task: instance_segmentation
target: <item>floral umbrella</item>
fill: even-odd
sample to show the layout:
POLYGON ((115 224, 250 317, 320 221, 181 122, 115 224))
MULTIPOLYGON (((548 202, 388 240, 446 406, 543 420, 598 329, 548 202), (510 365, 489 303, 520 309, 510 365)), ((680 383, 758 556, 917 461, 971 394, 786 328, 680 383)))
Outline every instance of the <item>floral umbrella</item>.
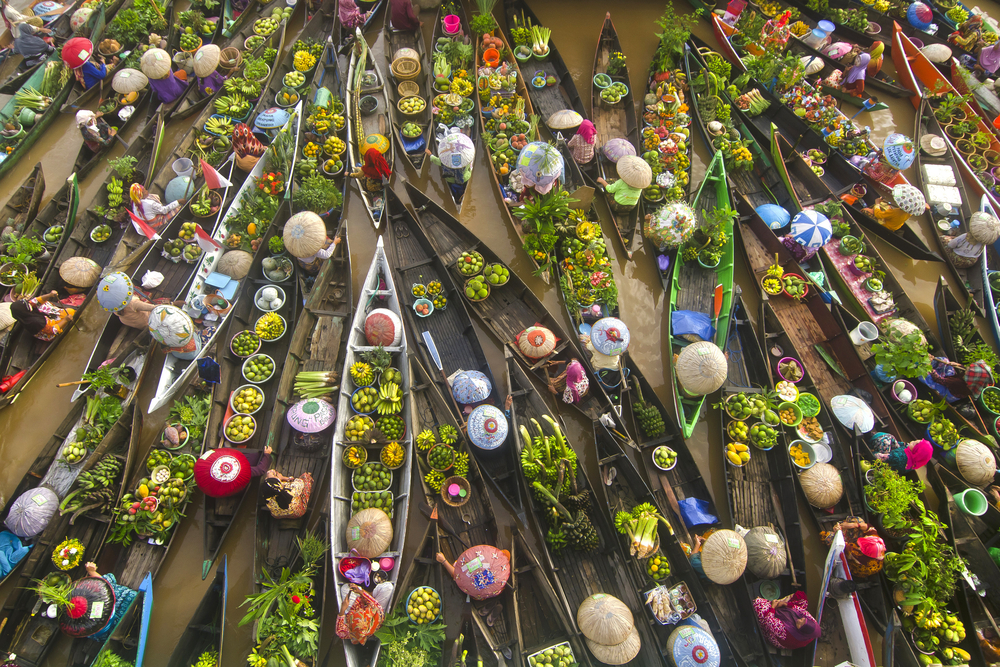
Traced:
POLYGON ((832 226, 826 216, 814 210, 804 210, 796 214, 791 223, 791 234, 798 243, 808 248, 818 248, 825 244, 832 235, 832 226))
POLYGON ((98 286, 97 299, 100 305, 108 312, 117 312, 121 310, 130 302, 135 290, 130 277, 122 272, 115 272, 103 277, 98 286))
POLYGON ((453 579, 459 588, 474 599, 483 600, 497 596, 503 591, 510 574, 510 563, 508 554, 490 545, 478 545, 466 550, 453 564, 453 579))
POLYGON ((914 186, 907 184, 898 184, 893 187, 892 194, 897 206, 911 216, 916 216, 920 215, 924 212, 926 203, 923 192, 914 186))
POLYGON ((456 401, 463 405, 473 405, 484 400, 490 395, 492 388, 489 378, 480 371, 463 371, 458 372, 452 379, 452 394, 456 401))
POLYGON ((593 347, 602 354, 612 356, 623 354, 628 348, 630 340, 630 333, 627 325, 618 318, 608 317, 600 319, 593 325, 590 336, 593 347))
POLYGON ((287 421, 296 430, 303 433, 315 433, 325 430, 336 418, 336 410, 328 402, 313 398, 309 398, 296 403, 289 408, 286 414, 287 421))
POLYGON ((523 179, 525 185, 534 187, 540 193, 547 193, 558 179, 562 178, 564 170, 564 164, 562 156, 554 146, 543 142, 530 142, 520 152, 517 159, 517 169, 523 179))
POLYGON ((502 411, 495 406, 483 404, 475 408, 468 417, 467 426, 468 434, 473 443, 482 450, 496 450, 504 443, 508 433, 508 423, 502 411))
POLYGON ((904 135, 897 133, 892 133, 885 140, 883 144, 883 155, 886 162, 895 169, 903 170, 908 168, 914 161, 916 153, 914 141, 904 135))
POLYGON ((655 243, 661 249, 679 246, 690 238, 697 224, 697 218, 692 208, 686 202, 672 202, 656 210, 647 224, 645 236, 655 243))
POLYGON ((149 323, 149 329, 154 340, 168 347, 177 348, 188 344, 195 332, 194 324, 190 317, 181 309, 171 305, 158 305, 150 312, 149 323))
POLYGON ((844 395, 837 395, 831 401, 831 409, 835 417, 848 429, 853 429, 856 425, 863 434, 871 431, 874 426, 874 415, 870 407, 862 400, 854 396, 844 395))

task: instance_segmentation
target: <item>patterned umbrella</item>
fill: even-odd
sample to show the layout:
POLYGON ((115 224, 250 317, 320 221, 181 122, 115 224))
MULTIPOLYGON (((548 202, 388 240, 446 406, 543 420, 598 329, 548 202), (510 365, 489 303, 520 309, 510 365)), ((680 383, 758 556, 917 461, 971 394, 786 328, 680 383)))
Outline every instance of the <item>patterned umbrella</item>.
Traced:
POLYGON ((910 4, 907 10, 907 20, 912 26, 920 30, 926 30, 931 24, 933 20, 933 13, 930 6, 922 2, 917 1, 910 4))
POLYGON ((687 203, 678 201, 669 203, 657 209, 653 214, 646 226, 644 235, 661 248, 677 247, 689 238, 695 229, 697 222, 697 217, 693 210, 687 203))
POLYGON ((226 497, 239 492, 249 484, 251 477, 251 466, 243 453, 235 449, 227 448, 220 448, 208 452, 200 457, 195 463, 194 477, 198 487, 207 495, 211 497, 226 497))
POLYGON ((508 553, 490 545, 477 545, 468 549, 455 561, 453 577, 455 582, 460 589, 474 599, 479 600, 489 599, 498 595, 502 592, 510 575, 510 563, 508 553))
POLYGON ((616 163, 623 157, 636 155, 636 150, 634 145, 630 142, 623 138, 613 138, 606 142, 602 149, 606 158, 616 163))
POLYGON ((628 327, 619 318, 607 317, 597 321, 593 326, 590 335, 592 346, 602 354, 610 356, 623 354, 628 348, 630 340, 630 333, 628 327))
POLYGON ((548 192, 557 179, 561 179, 564 169, 563 157, 555 147, 543 142, 531 142, 520 151, 517 160, 517 168, 523 179, 525 185, 534 187, 543 194, 548 192))
POLYGON ((461 169, 471 164, 475 157, 475 145, 471 138, 460 132, 447 134, 438 143, 438 153, 443 167, 461 169))
POLYGON ((97 633, 107 626, 114 614, 115 600, 114 590, 109 582, 102 577, 92 577, 88 576, 76 582, 69 596, 71 606, 60 619, 60 630, 71 637, 84 637, 97 633))
POLYGON ((495 406, 483 404, 477 407, 470 413, 467 422, 467 426, 469 437, 476 446, 484 450, 496 450, 504 443, 508 433, 508 423, 502 411, 495 406))
POLYGON ((464 405, 473 405, 484 400, 490 395, 492 388, 489 378, 480 371, 466 371, 462 370, 452 377, 452 394, 456 401, 464 405))
POLYGON ((782 207, 776 204, 764 204, 755 209, 760 218, 772 229, 780 229, 789 224, 790 218, 790 214, 782 207))
POLYGON ((313 398, 298 401, 287 410, 286 417, 288 423, 296 430, 303 433, 316 433, 322 431, 336 420, 336 411, 334 407, 325 401, 313 398))
POLYGON ((120 272, 114 272, 104 277, 99 283, 97 293, 97 300, 106 312, 118 312, 130 302, 134 292, 132 281, 127 274, 120 272))
POLYGON ((844 395, 837 395, 831 401, 831 408, 834 415, 847 429, 853 429, 856 425, 864 433, 871 431, 874 426, 874 415, 870 407, 862 400, 854 396, 844 395))
POLYGON ((389 140, 384 135, 378 134, 367 135, 364 141, 364 144, 361 148, 361 154, 363 155, 373 146, 384 155, 389 150, 390 144, 389 140))
POLYGON ((171 305, 158 305, 150 312, 149 321, 149 329, 154 340, 168 347, 176 348, 185 346, 190 342, 195 332, 194 324, 190 317, 181 309, 171 305))
POLYGON ((552 331, 540 325, 535 325, 527 328, 519 334, 516 339, 518 347, 525 356, 531 359, 540 359, 550 354, 555 348, 558 342, 558 338, 554 335, 552 331))
POLYGON ((808 248, 816 248, 825 244, 832 235, 832 226, 826 216, 814 210, 804 210, 796 214, 792 220, 791 227, 791 234, 798 243, 808 248))
POLYGON ((883 155, 886 162, 895 169, 903 170, 908 168, 914 161, 916 153, 914 141, 904 135, 897 133, 892 133, 885 140, 883 146, 883 155))
POLYGON ((916 216, 920 215, 924 212, 926 204, 925 198, 923 192, 914 186, 907 184, 897 184, 892 191, 893 198, 897 206, 911 216, 916 216))

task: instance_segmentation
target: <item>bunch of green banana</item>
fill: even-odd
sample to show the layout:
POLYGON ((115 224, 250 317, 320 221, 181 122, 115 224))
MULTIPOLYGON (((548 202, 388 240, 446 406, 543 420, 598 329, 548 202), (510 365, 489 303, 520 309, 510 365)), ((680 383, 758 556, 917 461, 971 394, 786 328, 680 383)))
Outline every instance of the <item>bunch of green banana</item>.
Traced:
POLYGON ((970 309, 961 309, 952 314, 949 318, 949 323, 953 335, 964 339, 969 338, 976 329, 975 318, 974 312, 970 309))
POLYGON ((108 208, 117 208, 122 205, 123 197, 123 183, 115 177, 113 176, 106 186, 108 194, 108 208))
POLYGON ((79 514, 111 505, 114 501, 114 493, 112 487, 122 470, 121 461, 112 455, 106 455, 92 468, 80 474, 77 480, 77 488, 64 499, 60 505, 61 515, 71 512, 75 513, 70 522, 72 524, 79 514))
POLYGON ((246 98, 239 94, 233 94, 228 96, 221 96, 215 100, 214 104, 217 113, 237 118, 241 117, 246 113, 250 106, 246 98))
POLYGON ((379 415, 386 415, 397 414, 402 411, 402 405, 403 395, 398 384, 391 382, 386 382, 380 387, 377 405, 377 411, 379 415))
POLYGON ((227 118, 227 119, 212 117, 205 122, 205 130, 214 134, 228 136, 232 134, 234 127, 233 122, 227 118))

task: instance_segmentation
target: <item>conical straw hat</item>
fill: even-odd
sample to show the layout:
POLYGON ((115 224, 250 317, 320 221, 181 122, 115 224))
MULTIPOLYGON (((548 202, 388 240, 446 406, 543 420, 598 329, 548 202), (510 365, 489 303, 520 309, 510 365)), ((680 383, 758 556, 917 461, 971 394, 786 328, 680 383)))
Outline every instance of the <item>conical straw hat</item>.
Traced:
POLYGON ((650 166, 641 158, 637 156, 624 156, 617 163, 617 170, 621 178, 631 187, 640 189, 648 187, 652 181, 652 172, 650 166))
POLYGON ((221 57, 221 50, 219 46, 212 44, 208 44, 199 48, 194 55, 194 62, 193 66, 194 72, 198 77, 203 78, 209 76, 217 67, 221 57))
POLYGON ((677 378, 685 392, 694 395, 703 396, 711 393, 719 389, 725 381, 728 375, 728 364, 725 356, 718 346, 709 341, 699 341, 686 346, 678 356, 675 368, 677 378))
POLYGON ((322 219, 316 213, 309 211, 303 211, 292 216, 285 224, 282 237, 285 246, 289 253, 298 258, 311 257, 324 248, 326 239, 326 229, 322 219))
POLYGON ((588 648, 599 662, 609 665, 624 665, 637 656, 641 648, 640 636, 637 628, 633 627, 623 642, 613 645, 604 645, 585 638, 588 648))
POLYGON ((148 85, 148 79, 141 71, 131 68, 125 68, 116 73, 113 78, 112 87, 117 93, 125 95, 130 93, 142 91, 148 85))
POLYGON ((166 77, 171 71, 171 60, 169 54, 162 49, 156 48, 151 48, 144 53, 141 59, 141 69, 144 74, 151 79, 161 79, 166 77))
POLYGON ((702 547, 702 565, 706 576, 713 582, 724 585, 733 583, 742 575, 745 569, 748 555, 744 539, 737 532, 730 530, 719 530, 712 534, 705 542, 702 547))
POLYGON ((552 129, 561 130, 571 129, 579 126, 583 122, 583 117, 577 112, 573 110, 565 109, 553 113, 549 118, 546 124, 552 129))
POLYGON ((63 262, 60 267, 59 272, 60 277, 67 283, 75 287, 89 287, 95 284, 101 276, 101 267, 91 259, 83 257, 73 257, 63 262))

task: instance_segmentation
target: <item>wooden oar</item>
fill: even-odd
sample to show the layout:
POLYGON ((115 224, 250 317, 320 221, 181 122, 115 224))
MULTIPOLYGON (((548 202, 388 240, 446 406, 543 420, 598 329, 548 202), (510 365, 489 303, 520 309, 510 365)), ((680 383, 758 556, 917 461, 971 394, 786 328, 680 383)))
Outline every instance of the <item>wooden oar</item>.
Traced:
POLYGON ((718 284, 715 288, 714 295, 714 310, 713 327, 716 327, 721 310, 723 302, 724 289, 722 284, 718 284))
POLYGON ((450 388, 447 376, 443 370, 443 366, 440 354, 432 337, 430 331, 423 331, 422 337, 430 355, 445 382, 445 388, 446 392, 451 399, 453 405, 457 413, 458 420, 462 431, 465 432, 467 427, 462 408, 458 405, 450 388))

